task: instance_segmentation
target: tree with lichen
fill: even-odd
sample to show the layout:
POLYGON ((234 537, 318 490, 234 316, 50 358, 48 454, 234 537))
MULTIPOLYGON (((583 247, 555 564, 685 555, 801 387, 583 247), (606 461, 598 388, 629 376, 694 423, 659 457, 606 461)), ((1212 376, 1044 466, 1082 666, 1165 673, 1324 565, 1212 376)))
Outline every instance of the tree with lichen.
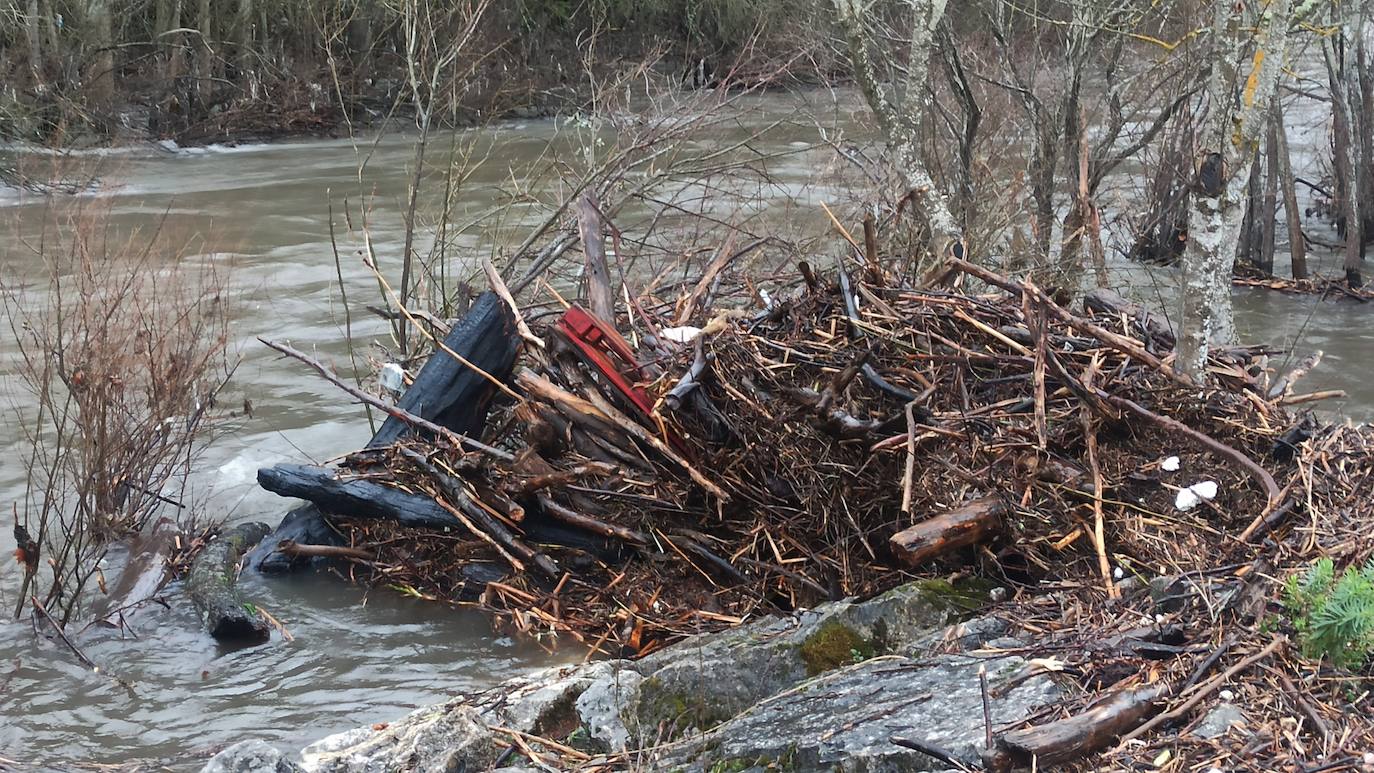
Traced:
POLYGON ((1215 3, 1208 62, 1210 70, 1207 93, 1211 108, 1200 138, 1209 154, 1199 170, 1192 199, 1189 238, 1182 260, 1183 275, 1182 310, 1176 369, 1200 380, 1210 346, 1230 344, 1235 335, 1230 286, 1236 246, 1245 209, 1246 186, 1280 77, 1294 11, 1290 0, 1272 0, 1267 3, 1215 3))
POLYGON ((893 88, 880 81, 872 39, 874 35, 867 22, 871 12, 871 0, 834 0, 837 17, 844 34, 853 74, 886 140, 895 168, 907 190, 907 195, 925 217, 929 228, 932 254, 965 257, 966 250, 963 233, 950 208, 947 194, 937 186, 921 155, 920 132, 931 107, 932 96, 926 85, 929 78, 929 63, 937 29, 945 12, 946 2, 942 0, 903 0, 902 7, 911 16, 905 74, 893 88))

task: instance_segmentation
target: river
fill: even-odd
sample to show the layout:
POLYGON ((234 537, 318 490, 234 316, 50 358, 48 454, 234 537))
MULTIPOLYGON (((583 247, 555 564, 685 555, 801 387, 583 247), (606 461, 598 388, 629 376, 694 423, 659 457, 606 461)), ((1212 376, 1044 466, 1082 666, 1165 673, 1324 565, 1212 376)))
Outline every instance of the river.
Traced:
MULTIPOLYGON (((156 760, 177 769, 193 768, 208 750, 252 735, 290 748, 335 731, 394 718, 409 709, 537 667, 581 657, 572 647, 555 654, 496 634, 477 613, 450 610, 380 590, 368 593, 331 578, 308 576, 276 581, 248 575, 243 582, 248 593, 286 625, 295 639, 237 651, 224 650, 202 633, 186 601, 172 588, 169 608, 143 617, 136 640, 97 628, 76 637, 88 657, 133 685, 130 689, 80 666, 62 646, 37 634, 29 621, 0 623, 0 755, 24 767, 68 768, 75 762, 114 764, 156 760)), ((86 196, 106 202, 119 227, 162 225, 179 233, 211 234, 216 253, 188 258, 230 264, 236 305, 235 336, 243 360, 225 403, 251 398, 253 416, 233 422, 204 456, 198 497, 209 517, 277 522, 288 503, 255 487, 254 471, 277 461, 325 460, 362 445, 370 433, 359 409, 330 386, 255 342, 259 334, 285 338, 340 365, 348 361, 328 220, 329 200, 373 193, 370 217, 379 254, 396 253, 413 138, 394 133, 372 145, 332 139, 204 149, 142 148, 100 158, 104 182, 86 196), (371 156, 361 183, 357 161, 368 152, 371 156)), ((1374 337, 1363 305, 1245 289, 1235 293, 1241 337, 1297 351, 1324 350, 1327 358, 1303 387, 1345 389, 1350 399, 1330 406, 1360 421, 1374 415, 1374 384, 1359 364, 1374 353, 1374 337)), ((560 123, 550 120, 503 124, 457 135, 482 150, 475 173, 459 193, 457 211, 478 211, 509 191, 513 173, 559 142, 560 123)), ((757 143, 757 152, 797 150, 770 163, 772 205, 818 230, 829 227, 813 203, 826 195, 830 165, 821 149, 798 150, 815 139, 815 129, 791 122, 757 143)), ((25 265, 21 241, 43 205, 41 199, 0 190, 0 250, 12 272, 39 271, 33 257, 25 265)), ((0 444, 13 447, 22 441, 17 419, 25 410, 14 372, 14 343, 8 330, 0 337, 4 414, 0 424, 0 444)), ((7 522, 0 532, 0 609, 13 609, 19 571, 7 558, 13 544, 7 522)), ((24 470, 17 453, 0 462, 0 503, 22 502, 24 470)), ((1171 270, 1117 266, 1120 280, 1171 294, 1171 270)), ((766 123, 796 106, 786 94, 761 97, 739 130, 766 123)), ((368 272, 345 247, 345 283, 358 298, 376 290, 368 272)), ((1316 123, 1292 128, 1294 152, 1310 151, 1324 140, 1316 123)), ((467 270, 491 247, 476 237, 463 257, 467 270)), ((355 335, 380 334, 379 320, 355 317, 355 335)), ((1333 271, 1337 259, 1323 251, 1312 257, 1319 271, 1333 271)), ((432 145, 444 149, 451 137, 442 134, 432 145)))

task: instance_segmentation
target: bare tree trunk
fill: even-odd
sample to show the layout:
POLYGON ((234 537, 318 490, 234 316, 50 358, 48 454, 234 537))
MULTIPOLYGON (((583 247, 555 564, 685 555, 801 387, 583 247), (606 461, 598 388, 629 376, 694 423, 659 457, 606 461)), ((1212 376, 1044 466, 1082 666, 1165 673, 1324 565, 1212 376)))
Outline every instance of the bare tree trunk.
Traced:
POLYGON ((197 21, 200 37, 196 44, 195 71, 194 75, 195 79, 193 92, 199 101, 207 93, 211 85, 214 49, 212 47, 214 39, 213 19, 210 0, 199 0, 197 21))
POLYGON ((958 46, 946 23, 941 29, 940 49, 951 89, 961 105, 963 113, 963 122, 959 145, 959 187, 957 201, 958 221, 963 232, 967 233, 973 221, 973 214, 976 209, 973 167, 974 150, 982 117, 982 113, 966 74, 958 46))
POLYGON ((242 79, 251 68, 252 64, 251 58, 254 44, 253 5, 253 0, 238 0, 236 12, 235 27, 236 64, 239 71, 239 78, 242 79))
POLYGON ((1308 275, 1305 244, 1299 211, 1282 107, 1276 99, 1272 113, 1273 131, 1277 144, 1275 159, 1278 169, 1289 238, 1289 249, 1292 277, 1297 280, 1306 279, 1308 275))
POLYGON ((41 38, 40 15, 38 0, 27 0, 25 11, 25 19, 24 26, 29 66, 35 80, 40 84, 46 83, 47 78, 41 38))
POLYGON ((1352 143, 1350 106, 1342 75, 1343 69, 1338 61, 1335 47, 1330 38, 1322 38, 1322 47, 1330 84, 1333 124, 1334 151, 1333 168, 1344 224, 1344 248, 1343 267, 1348 286, 1355 288, 1362 286, 1361 263, 1361 231, 1359 219, 1359 194, 1355 176, 1355 165, 1352 156, 1352 143))
POLYGON ((861 0, 834 0, 838 19, 844 31, 854 76, 870 108, 874 113, 893 154, 896 170, 901 176, 910 198, 925 217, 930 229, 930 251, 936 256, 951 255, 968 258, 964 235, 950 209, 946 195, 935 183, 921 158, 919 132, 929 110, 931 97, 928 88, 929 62, 934 34, 945 10, 944 0, 904 0, 913 15, 905 83, 897 96, 891 98, 879 80, 864 19, 869 5, 861 0))
POLYGON ((97 105, 108 106, 114 98, 114 53, 112 24, 109 5, 109 0, 89 0, 86 9, 86 25, 89 36, 90 53, 86 76, 88 97, 97 105))
POLYGON ((1261 208, 1261 165, 1257 160, 1251 166, 1246 185, 1246 200, 1236 253, 1237 259, 1253 265, 1258 265, 1258 253, 1261 240, 1261 231, 1259 217, 1261 208))
POLYGON ((1357 38, 1356 53, 1356 77, 1358 84, 1358 108, 1355 124, 1357 128, 1359 160, 1356 175, 1356 188, 1359 197, 1360 255, 1362 262, 1366 255, 1366 248, 1371 236, 1369 228, 1374 221, 1374 73, 1367 51, 1367 28, 1370 3, 1365 1, 1355 34, 1357 38))
POLYGON ((1231 272, 1237 234, 1243 214, 1241 182, 1249 175, 1260 131, 1267 122, 1285 54, 1291 11, 1290 0, 1275 0, 1264 7, 1215 3, 1214 33, 1208 93, 1212 106, 1203 140, 1213 149, 1215 169, 1207 170, 1216 180, 1200 180, 1191 205, 1190 235, 1183 259, 1182 310, 1176 369, 1201 382, 1210 346, 1232 342, 1235 333, 1231 293, 1231 272), (1241 17, 1248 11, 1259 14, 1253 21, 1241 17))
POLYGON ((1278 154, 1278 128, 1270 120, 1266 140, 1264 156, 1265 174, 1262 201, 1258 215, 1261 226, 1257 265, 1265 274, 1272 276, 1274 272, 1277 220, 1278 180, 1277 158, 1278 154))

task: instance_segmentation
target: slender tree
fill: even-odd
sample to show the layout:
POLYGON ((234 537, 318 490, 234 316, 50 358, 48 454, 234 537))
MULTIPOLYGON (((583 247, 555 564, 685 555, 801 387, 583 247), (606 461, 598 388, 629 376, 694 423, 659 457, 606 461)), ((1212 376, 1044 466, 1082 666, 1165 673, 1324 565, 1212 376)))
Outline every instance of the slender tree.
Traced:
POLYGON ((1290 0, 1273 0, 1267 4, 1215 2, 1207 91, 1211 109, 1202 136, 1209 151, 1199 168, 1192 204, 1189 239, 1183 258, 1182 314, 1176 368, 1200 381, 1210 346, 1232 342, 1235 334, 1230 283, 1237 239, 1245 208, 1245 189, 1262 131, 1268 123, 1270 109, 1282 69, 1293 12, 1290 0))
POLYGON ((1298 280, 1306 279, 1308 275, 1305 238, 1303 233, 1301 216, 1297 201, 1295 177, 1291 165, 1291 160, 1282 105, 1276 100, 1273 112, 1277 150, 1276 160, 1278 168, 1288 233, 1291 274, 1293 279, 1298 280))
POLYGON ((885 137, 895 165, 913 202, 924 214, 930 229, 932 254, 965 256, 967 249, 962 230, 951 211, 946 192, 936 185, 921 156, 920 132, 931 106, 931 92, 926 88, 933 42, 946 6, 945 0, 904 0, 903 6, 910 13, 910 27, 906 72, 899 89, 890 89, 880 82, 867 21, 871 9, 869 0, 834 0, 837 16, 844 33, 854 76, 885 137))

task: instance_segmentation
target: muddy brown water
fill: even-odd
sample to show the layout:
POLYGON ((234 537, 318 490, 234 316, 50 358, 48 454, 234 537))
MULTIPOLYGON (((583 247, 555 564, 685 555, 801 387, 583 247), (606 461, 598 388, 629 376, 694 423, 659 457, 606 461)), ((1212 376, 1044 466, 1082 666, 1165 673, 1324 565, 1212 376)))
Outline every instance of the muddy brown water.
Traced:
MULTIPOLYGON (((29 622, 0 621, 0 757, 27 767, 70 768, 73 764, 161 760, 189 769, 211 749, 251 736, 294 747, 335 731, 395 718, 411 708, 545 665, 578 658, 574 650, 557 654, 495 634, 477 613, 455 612, 381 589, 368 593, 323 576, 266 579, 250 576, 243 581, 247 592, 288 626, 295 639, 237 651, 225 650, 202 633, 189 606, 174 586, 168 593, 169 607, 142 614, 135 639, 92 628, 75 637, 88 656, 132 684, 132 690, 81 667, 63 647, 37 634, 29 622)), ((91 197, 107 201, 118 224, 151 226, 159 221, 181 233, 209 233, 228 253, 188 258, 231 262, 238 309, 234 332, 243 357, 229 401, 248 395, 256 408, 252 418, 234 423, 204 457, 196 498, 211 516, 277 522, 288 503, 255 487, 255 469, 281 461, 323 460, 362 445, 370 433, 361 413, 330 386, 256 343, 256 335, 284 337, 337 363, 346 363, 342 313, 327 225, 327 201, 359 190, 357 149, 347 141, 320 141, 191 150, 146 148, 109 155, 103 166, 113 171, 91 197)), ((1299 351, 1324 350, 1327 358, 1305 387, 1345 389, 1350 398, 1331 408, 1360 421, 1374 416, 1374 381, 1366 364, 1374 355, 1373 307, 1254 290, 1236 291, 1238 326, 1244 339, 1299 351)), ((542 153, 560 129, 552 120, 483 128, 476 136, 491 151, 461 194, 459 212, 488 207, 515 168, 542 153)), ((412 145, 406 136, 381 139, 369 161, 364 188, 375 193, 372 232, 380 254, 396 254, 401 237, 399 212, 412 145)), ((813 202, 827 197, 826 162, 814 150, 769 162, 776 184, 762 195, 801 204, 824 227, 813 202)), ((23 254, 24 225, 44 205, 41 200, 0 189, 0 248, 12 281, 38 266, 23 254)), ((8 329, 0 337, 0 445, 18 448, 24 401, 15 376, 14 341, 8 329)), ((1116 282, 1134 286, 1144 298, 1169 303, 1174 282, 1170 270, 1114 265, 1116 282)), ((0 609, 13 609, 19 571, 7 558, 13 548, 7 516, 0 532, 0 609)), ((0 504, 21 501, 25 473, 16 452, 0 459, 0 504)), ((758 150, 783 150, 815 140, 815 130, 794 124, 771 134, 758 150)), ((786 96, 769 96, 744 121, 761 125, 796 104, 786 96)), ((345 281, 358 298, 374 290, 364 269, 345 249, 345 281)), ((1295 152, 1319 146, 1322 128, 1317 121, 1291 129, 1295 152)), ((378 322, 361 320, 355 334, 379 334, 378 322)), ((1336 257, 1319 253, 1322 270, 1335 270, 1336 257)), ((490 248, 474 238, 470 258, 490 248)))

